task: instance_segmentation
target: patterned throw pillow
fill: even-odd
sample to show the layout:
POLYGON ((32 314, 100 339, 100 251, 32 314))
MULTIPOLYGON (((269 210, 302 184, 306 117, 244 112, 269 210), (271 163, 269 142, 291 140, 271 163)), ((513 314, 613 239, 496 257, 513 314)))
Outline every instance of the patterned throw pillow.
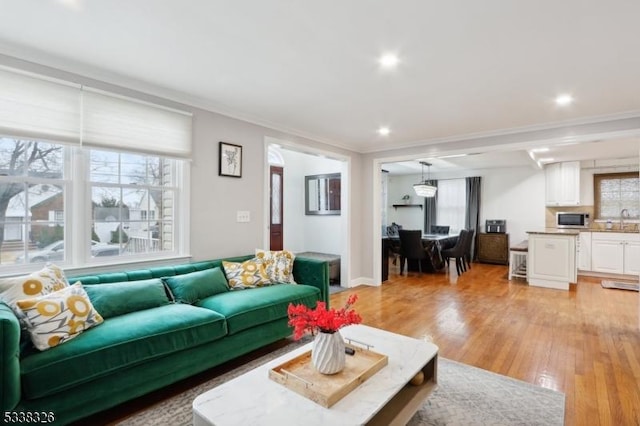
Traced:
POLYGON ((293 277, 293 264, 296 256, 291 252, 286 250, 278 251, 269 251, 258 249, 256 249, 256 258, 260 260, 265 266, 269 279, 275 283, 285 283, 296 284, 293 277))
POLYGON ((23 323, 24 319, 20 310, 16 308, 16 302, 19 300, 48 294, 70 286, 61 268, 53 264, 46 264, 40 271, 34 272, 28 275, 23 276, 0 279, 0 300, 6 303, 23 323))
POLYGON ((265 266, 254 258, 241 263, 237 263, 224 261, 222 263, 224 270, 230 289, 233 290, 271 285, 272 283, 267 274, 265 268, 265 266))
POLYGON ((103 322, 103 318, 94 308, 80 281, 70 286, 58 291, 34 298, 16 301, 16 305, 23 313, 27 324, 27 328, 34 346, 41 351, 49 349, 74 338, 84 331, 103 322))

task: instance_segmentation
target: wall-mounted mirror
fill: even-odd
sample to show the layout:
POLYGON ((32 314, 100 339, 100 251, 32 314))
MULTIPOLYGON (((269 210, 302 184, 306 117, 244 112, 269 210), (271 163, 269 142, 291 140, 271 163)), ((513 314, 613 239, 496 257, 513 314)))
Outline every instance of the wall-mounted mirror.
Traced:
POLYGON ((341 211, 340 201, 341 197, 341 173, 335 173, 333 174, 326 174, 305 176, 305 215, 340 215, 341 211))

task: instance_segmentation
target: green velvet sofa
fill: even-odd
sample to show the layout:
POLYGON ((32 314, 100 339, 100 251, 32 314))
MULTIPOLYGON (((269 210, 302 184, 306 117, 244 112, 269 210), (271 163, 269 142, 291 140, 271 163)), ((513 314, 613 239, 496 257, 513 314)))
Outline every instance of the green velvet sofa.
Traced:
MULTIPOLYGON (((189 304, 170 301, 171 294, 163 285, 169 277, 192 276, 197 272, 221 267, 222 259, 133 271, 69 277, 70 284, 81 281, 96 308, 105 318, 103 323, 54 348, 41 352, 34 349, 20 332, 19 322, 7 305, 0 303, 0 403, 4 413, 52 413, 56 424, 66 424, 112 407, 208 369, 290 335, 286 311, 289 303, 303 303, 313 307, 319 301, 329 302, 329 265, 323 261, 298 257, 294 261, 293 274, 298 285, 284 284, 243 290, 225 291, 189 304)), ((253 255, 224 259, 236 262, 250 259, 253 255)))

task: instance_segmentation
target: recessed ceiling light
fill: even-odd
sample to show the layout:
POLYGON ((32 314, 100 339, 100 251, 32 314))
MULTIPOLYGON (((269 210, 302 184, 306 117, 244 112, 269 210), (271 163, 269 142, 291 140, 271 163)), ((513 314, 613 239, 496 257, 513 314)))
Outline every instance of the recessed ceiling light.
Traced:
POLYGON ((574 100, 574 98, 569 94, 563 94, 556 97, 555 102, 558 106, 567 106, 571 104, 574 100))
POLYGON ((384 68, 395 68, 399 62, 399 58, 394 54, 384 54, 384 55, 380 57, 379 61, 380 65, 384 68))
POLYGON ((389 127, 383 126, 378 129, 378 133, 383 136, 386 136, 390 134, 390 130, 389 127))
POLYGON ((538 161, 542 163, 549 163, 554 161, 554 158, 540 158, 538 161))

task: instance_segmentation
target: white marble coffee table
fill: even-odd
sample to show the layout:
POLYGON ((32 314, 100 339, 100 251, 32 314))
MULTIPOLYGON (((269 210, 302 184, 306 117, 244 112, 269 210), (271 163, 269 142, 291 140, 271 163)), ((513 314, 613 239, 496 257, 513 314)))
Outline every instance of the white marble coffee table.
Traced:
POLYGON ((438 349, 434 344, 363 325, 354 325, 342 329, 341 333, 345 339, 349 338, 372 345, 372 351, 388 355, 388 364, 378 372, 330 408, 325 408, 275 382, 268 377, 269 370, 311 349, 311 342, 198 396, 193 403, 193 422, 194 426, 209 425, 280 425, 293 424, 318 425, 405 424, 415 413, 436 386, 438 349), (425 376, 425 382, 417 387, 408 383, 421 369, 425 376))

